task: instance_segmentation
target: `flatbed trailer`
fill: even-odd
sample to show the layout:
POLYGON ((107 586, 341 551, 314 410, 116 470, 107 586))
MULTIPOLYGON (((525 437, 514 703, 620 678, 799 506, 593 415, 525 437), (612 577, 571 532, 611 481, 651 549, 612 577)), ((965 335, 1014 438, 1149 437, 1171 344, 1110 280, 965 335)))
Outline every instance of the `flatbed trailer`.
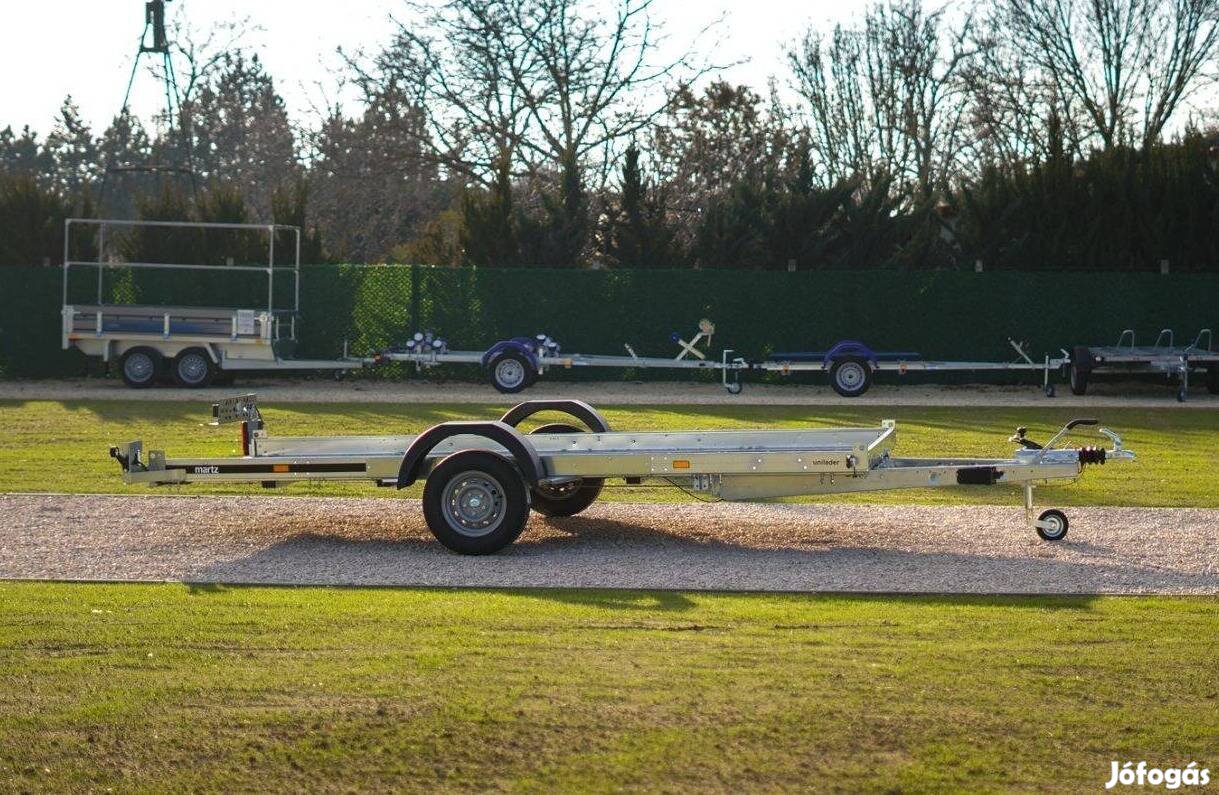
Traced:
POLYGON ((294 357, 300 304, 300 228, 286 225, 119 220, 74 218, 65 220, 61 341, 63 349, 76 348, 107 363, 115 363, 126 385, 139 388, 151 386, 166 375, 180 386, 202 388, 219 377, 243 371, 326 371, 338 374, 363 367, 363 361, 345 356, 334 359, 302 359, 294 357), (117 304, 106 302, 105 273, 119 271, 207 272, 218 277, 249 274, 265 276, 267 304, 254 307, 213 307, 117 304), (255 266, 129 261, 116 254, 113 244, 115 230, 145 234, 181 229, 193 235, 266 233, 266 263, 255 266), (69 281, 74 270, 96 271, 96 299, 84 304, 70 301, 69 281), (73 256, 73 226, 95 229, 96 259, 73 256), (291 265, 277 265, 275 242, 279 233, 292 237, 291 265), (291 280, 291 307, 277 307, 274 299, 276 277, 291 280))
POLYGON ((870 388, 875 374, 879 372, 894 372, 901 374, 924 372, 981 372, 1020 371, 1041 373, 1043 393, 1048 397, 1055 396, 1055 387, 1050 382, 1050 374, 1067 363, 1069 358, 1045 356, 1040 362, 1031 359, 1022 343, 1009 338, 1008 342, 1019 358, 1008 362, 925 360, 919 353, 875 351, 865 343, 855 340, 841 340, 825 351, 774 353, 765 360, 753 363, 753 369, 786 375, 796 372, 827 372, 832 389, 844 397, 859 397, 870 388))
POLYGON ((1219 351, 1212 350, 1213 336, 1211 328, 1201 330, 1190 345, 1175 346, 1173 330, 1161 329, 1154 346, 1136 346, 1134 329, 1123 329, 1115 346, 1075 346, 1071 355, 1069 381, 1072 392, 1077 395, 1085 394, 1092 375, 1096 373, 1161 374, 1177 383, 1177 400, 1183 402, 1187 397, 1191 372, 1205 367, 1207 378, 1207 389, 1212 394, 1219 394, 1219 351))
POLYGON ((904 458, 893 456, 897 423, 887 419, 877 427, 757 430, 650 432, 612 431, 603 416, 585 402, 566 400, 525 401, 495 420, 442 422, 418 434, 276 438, 267 434, 253 394, 214 404, 215 423, 239 423, 243 456, 170 458, 162 451, 145 451, 140 440, 110 448, 110 455, 120 463, 124 482, 152 485, 233 482, 259 483, 267 487, 299 481, 366 481, 400 489, 424 479, 423 512, 430 530, 443 545, 461 554, 491 554, 511 544, 523 531, 530 509, 549 516, 573 516, 595 502, 607 480, 622 480, 627 486, 652 481, 675 486, 710 499, 743 500, 912 488, 1011 485, 1022 489, 1028 525, 1047 541, 1061 540, 1069 530, 1067 516, 1056 508, 1034 513, 1033 492, 1039 482, 1076 479, 1087 465, 1134 459, 1115 432, 1100 428, 1113 447, 1054 447, 1075 428, 1098 424, 1094 419, 1073 419, 1044 445, 1032 441, 1023 427, 1008 439, 1019 448, 1008 458, 904 458), (526 434, 518 430, 521 422, 542 412, 563 414, 566 422, 545 424, 526 434))

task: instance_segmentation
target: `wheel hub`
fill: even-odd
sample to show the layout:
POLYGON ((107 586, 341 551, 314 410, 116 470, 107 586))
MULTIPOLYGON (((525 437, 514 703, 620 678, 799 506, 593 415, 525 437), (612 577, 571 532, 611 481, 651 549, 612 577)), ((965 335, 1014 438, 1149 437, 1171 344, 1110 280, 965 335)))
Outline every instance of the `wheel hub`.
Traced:
POLYGON ((864 380, 864 373, 861 366, 853 362, 842 365, 838 370, 837 375, 837 380, 840 385, 847 389, 853 389, 859 386, 864 380))
POLYGON ((135 381, 143 381, 148 379, 151 375, 154 369, 152 359, 144 354, 140 353, 128 357, 124 364, 124 370, 131 379, 135 381))
POLYGON ((180 361, 178 368, 180 374, 185 381, 192 383, 200 381, 205 377, 207 370, 207 365, 199 354, 189 354, 180 361))
POLYGON ((446 487, 443 500, 443 510, 450 525, 457 532, 470 537, 480 537, 493 532, 504 519, 504 499, 502 485, 489 475, 479 472, 466 472, 452 479, 446 487))
POLYGON ((524 369, 520 363, 514 359, 504 359, 496 365, 496 378, 503 385, 507 387, 514 387, 520 384, 524 379, 525 374, 524 369))

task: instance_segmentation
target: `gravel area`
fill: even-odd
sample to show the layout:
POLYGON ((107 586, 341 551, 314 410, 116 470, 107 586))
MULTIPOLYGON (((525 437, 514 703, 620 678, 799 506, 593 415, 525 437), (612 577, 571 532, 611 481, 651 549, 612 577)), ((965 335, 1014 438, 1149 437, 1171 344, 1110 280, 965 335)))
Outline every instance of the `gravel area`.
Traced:
POLYGON ((37 400, 91 399, 192 401, 206 403, 225 396, 254 392, 267 402, 447 403, 514 404, 522 400, 563 397, 585 399, 601 405, 680 403, 698 405, 835 405, 845 407, 873 405, 916 406, 1056 406, 1080 408, 1121 407, 1204 409, 1219 409, 1219 395, 1210 395, 1202 385, 1194 388, 1187 403, 1176 403, 1175 390, 1167 385, 1139 383, 1099 383, 1091 386, 1086 396, 1073 396, 1065 385, 1059 383, 1056 398, 1046 398, 1038 386, 953 385, 874 386, 863 396, 852 399, 841 398, 825 384, 746 384, 741 395, 729 395, 719 384, 704 382, 567 382, 543 380, 519 395, 502 395, 485 383, 422 381, 394 382, 353 379, 341 382, 329 380, 241 379, 235 385, 202 390, 162 387, 138 391, 127 388, 116 378, 0 382, 0 399, 37 400))
POLYGON ((276 497, 33 495, 0 495, 0 510, 8 519, 0 530, 0 578, 41 578, 356 585, 591 587, 806 591, 973 593, 1219 593, 1219 510, 1081 507, 1068 510, 1072 525, 1067 540, 1054 544, 1041 541, 1023 525, 1023 510, 1007 506, 957 507, 752 504, 597 504, 579 517, 552 521, 534 516, 519 542, 498 555, 471 559, 446 552, 427 532, 416 500, 276 497))

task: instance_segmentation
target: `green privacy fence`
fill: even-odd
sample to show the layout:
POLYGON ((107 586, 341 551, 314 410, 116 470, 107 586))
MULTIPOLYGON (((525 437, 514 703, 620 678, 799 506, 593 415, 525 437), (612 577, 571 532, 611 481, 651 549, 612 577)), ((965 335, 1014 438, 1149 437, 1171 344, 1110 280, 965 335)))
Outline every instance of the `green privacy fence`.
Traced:
MULTIPOLYGON (((842 271, 837 272, 491 269, 455 269, 402 266, 309 266, 302 268, 299 354, 312 357, 338 356, 345 340, 356 354, 402 342, 415 329, 432 329, 446 337, 453 348, 483 349, 502 337, 548 332, 569 352, 620 353, 627 342, 641 355, 664 355, 676 352, 668 336, 676 330, 688 338, 700 318, 709 317, 718 325, 713 348, 730 347, 751 358, 779 350, 822 349, 840 338, 862 339, 875 348, 914 350, 932 358, 1009 359, 1008 336, 1028 341, 1038 355, 1076 344, 1114 342, 1121 329, 1131 327, 1149 344, 1159 328, 1175 328, 1179 341, 1203 327, 1219 327, 1219 275, 1079 272, 842 271)), ((86 366, 79 354, 59 350, 61 272, 52 268, 0 268, 0 372, 5 378, 79 375, 86 366)), ((222 281, 160 274, 117 274, 103 286, 106 295, 124 302, 260 306, 266 303, 266 281, 260 274, 227 268, 222 281)), ((90 274, 71 284, 74 301, 93 301, 97 281, 90 274)), ((276 301, 285 304, 293 289, 289 279, 277 274, 276 301)), ((407 368, 380 371, 380 377, 403 376, 407 368)), ((612 371, 599 371, 598 377, 617 377, 612 371)))

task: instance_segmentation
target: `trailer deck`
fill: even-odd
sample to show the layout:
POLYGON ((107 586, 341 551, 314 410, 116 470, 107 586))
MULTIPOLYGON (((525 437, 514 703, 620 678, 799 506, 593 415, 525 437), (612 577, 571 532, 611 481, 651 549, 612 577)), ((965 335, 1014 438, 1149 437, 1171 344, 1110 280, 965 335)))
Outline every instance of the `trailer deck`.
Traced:
POLYGON ((139 440, 110 449, 121 465, 125 482, 153 485, 243 481, 270 486, 304 480, 371 481, 381 486, 403 488, 424 479, 424 511, 431 531, 448 548, 468 554, 492 553, 511 543, 522 531, 530 508, 550 516, 570 516, 592 505, 607 479, 620 479, 630 486, 653 480, 717 499, 738 500, 893 489, 1010 484, 1023 489, 1029 526, 1046 540, 1061 540, 1068 528, 1066 515, 1054 509, 1033 516, 1033 489, 1037 481, 1075 479, 1087 465, 1134 458, 1115 433, 1101 428, 1113 447, 1055 448, 1056 443, 1075 428, 1097 424, 1091 419, 1072 420, 1045 445, 1031 441, 1022 427, 1010 439, 1019 449, 1009 458, 898 458, 891 455, 896 442, 896 422, 887 419, 877 427, 723 431, 615 432, 597 411, 582 401, 530 401, 518 405, 493 422, 443 422, 419 434, 277 438, 267 435, 253 395, 214 404, 215 422, 241 424, 242 457, 168 458, 163 451, 145 451, 139 440), (581 424, 550 423, 523 435, 516 426, 540 412, 557 412, 581 424))
POLYGON ((1162 329, 1153 346, 1136 346, 1134 329, 1126 329, 1122 331, 1116 344, 1112 346, 1075 346, 1070 361, 1070 388, 1075 395, 1085 395, 1092 374, 1098 372, 1117 372, 1129 374, 1160 374, 1177 382, 1177 400, 1183 402, 1187 399, 1191 371, 1205 368, 1207 375, 1207 389, 1212 394, 1219 394, 1219 351, 1212 350, 1213 336, 1210 328, 1200 330, 1191 345, 1176 346, 1172 329, 1162 329))

